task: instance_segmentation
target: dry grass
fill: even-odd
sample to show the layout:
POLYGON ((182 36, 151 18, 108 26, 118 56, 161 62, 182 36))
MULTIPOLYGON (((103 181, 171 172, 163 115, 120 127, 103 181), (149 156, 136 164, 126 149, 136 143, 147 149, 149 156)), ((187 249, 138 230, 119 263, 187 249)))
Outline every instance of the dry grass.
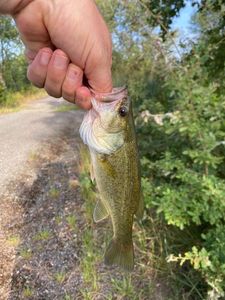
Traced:
POLYGON ((38 89, 34 87, 29 88, 31 89, 21 92, 14 92, 16 93, 9 92, 6 96, 5 102, 0 104, 0 114, 10 113, 13 112, 18 111, 24 107, 25 105, 31 101, 39 99, 45 96, 46 96, 46 92, 42 89, 38 89))

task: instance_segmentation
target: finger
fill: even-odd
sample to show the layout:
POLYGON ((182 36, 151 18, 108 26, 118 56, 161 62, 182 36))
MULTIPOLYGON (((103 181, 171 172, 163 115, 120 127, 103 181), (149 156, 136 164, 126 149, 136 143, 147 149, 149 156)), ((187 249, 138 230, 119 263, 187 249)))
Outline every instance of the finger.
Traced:
POLYGON ((27 56, 27 59, 31 62, 29 66, 28 67, 27 76, 30 81, 36 86, 40 88, 42 88, 44 85, 46 79, 47 73, 48 65, 51 59, 53 51, 49 48, 44 48, 40 50, 39 51, 36 56, 33 57, 33 62, 31 58, 32 57, 27 56))
POLYGON ((87 78, 88 78, 88 82, 92 89, 97 92, 103 92, 101 93, 107 92, 111 92, 112 90, 112 81, 111 68, 108 66, 99 66, 93 70, 90 74, 86 74, 87 78))
POLYGON ((94 53, 88 57, 88 59, 86 63, 85 74, 88 80, 88 82, 90 86, 94 91, 103 93, 112 91, 112 76, 111 72, 112 60, 112 51, 111 47, 108 46, 103 49, 97 49, 100 51, 94 51, 94 53))
POLYGON ((48 94, 54 97, 58 98, 62 96, 62 87, 64 80, 66 76, 67 70, 69 63, 69 59, 65 53, 61 50, 57 49, 58 50, 55 50, 52 56, 48 66, 47 75, 44 87, 48 94))
POLYGON ((90 90, 86 87, 84 86, 80 86, 76 91, 76 104, 82 108, 86 110, 90 109, 92 107, 91 100, 91 94, 90 90))
POLYGON ((62 97, 66 100, 71 101, 69 102, 75 103, 76 91, 78 88, 82 86, 83 74, 83 73, 82 69, 75 65, 71 63, 70 63, 68 67, 68 68, 65 79, 64 80, 62 88, 62 97))

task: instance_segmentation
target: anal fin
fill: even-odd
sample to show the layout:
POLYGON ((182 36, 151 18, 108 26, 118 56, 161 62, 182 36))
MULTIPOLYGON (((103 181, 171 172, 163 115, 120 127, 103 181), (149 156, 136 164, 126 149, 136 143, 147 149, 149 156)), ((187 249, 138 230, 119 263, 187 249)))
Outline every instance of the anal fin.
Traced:
POLYGON ((95 207, 93 215, 94 222, 98 223, 99 222, 103 220, 108 217, 109 214, 106 209, 103 203, 99 200, 98 201, 95 207))

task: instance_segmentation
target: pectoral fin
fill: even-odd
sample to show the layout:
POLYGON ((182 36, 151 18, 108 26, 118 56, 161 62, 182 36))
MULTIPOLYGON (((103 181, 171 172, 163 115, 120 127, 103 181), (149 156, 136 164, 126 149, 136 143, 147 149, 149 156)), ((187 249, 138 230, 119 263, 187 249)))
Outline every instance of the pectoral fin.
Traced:
POLYGON ((108 217, 109 214, 108 213, 105 207, 101 201, 99 199, 95 207, 93 215, 94 222, 98 223, 99 222, 103 220, 108 217))

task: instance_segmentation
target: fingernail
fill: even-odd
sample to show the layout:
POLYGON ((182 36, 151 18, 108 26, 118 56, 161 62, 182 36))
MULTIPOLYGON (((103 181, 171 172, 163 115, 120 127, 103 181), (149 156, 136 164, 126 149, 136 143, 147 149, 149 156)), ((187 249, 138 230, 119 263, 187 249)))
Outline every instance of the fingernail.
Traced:
POLYGON ((63 69, 67 66, 68 61, 67 57, 66 57, 62 55, 55 55, 54 60, 54 66, 58 68, 63 69))
POLYGON ((40 61, 42 65, 46 66, 46 64, 47 66, 50 60, 51 56, 51 54, 49 52, 42 52, 41 55, 40 61))

